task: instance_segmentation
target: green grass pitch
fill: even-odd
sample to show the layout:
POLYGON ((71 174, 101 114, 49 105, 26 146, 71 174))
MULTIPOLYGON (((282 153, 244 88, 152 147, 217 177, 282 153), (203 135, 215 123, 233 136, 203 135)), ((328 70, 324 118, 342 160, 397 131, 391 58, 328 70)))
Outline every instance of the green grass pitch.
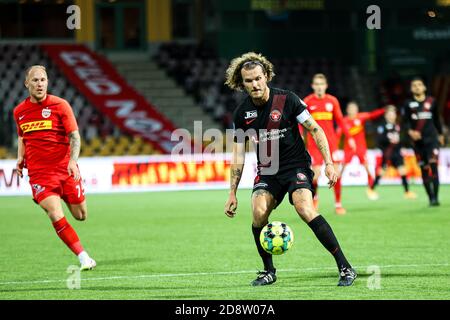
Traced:
POLYGON ((0 197, 0 299, 450 299, 450 186, 441 186, 441 208, 428 208, 422 186, 412 186, 419 195, 418 200, 404 200, 400 186, 380 186, 380 200, 374 202, 366 199, 364 187, 343 187, 343 199, 348 212, 346 216, 336 216, 333 211, 332 191, 320 188, 321 202, 320 211, 332 226, 347 257, 360 273, 353 287, 342 288, 336 287, 338 277, 334 260, 315 238, 309 227, 300 220, 286 199, 272 215, 270 220, 280 220, 289 224, 295 233, 295 242, 291 250, 284 255, 273 257, 277 268, 278 281, 272 286, 254 288, 248 285, 262 266, 251 235, 250 190, 240 190, 238 214, 233 220, 223 215, 223 207, 227 197, 227 191, 194 191, 93 195, 88 195, 89 217, 86 222, 78 222, 69 217, 83 244, 99 265, 94 271, 81 273, 81 289, 68 290, 66 282, 68 265, 77 265, 78 261, 57 237, 47 217, 28 197, 0 197), (378 265, 380 289, 370 288, 370 284, 376 284, 377 275, 367 266, 378 265))

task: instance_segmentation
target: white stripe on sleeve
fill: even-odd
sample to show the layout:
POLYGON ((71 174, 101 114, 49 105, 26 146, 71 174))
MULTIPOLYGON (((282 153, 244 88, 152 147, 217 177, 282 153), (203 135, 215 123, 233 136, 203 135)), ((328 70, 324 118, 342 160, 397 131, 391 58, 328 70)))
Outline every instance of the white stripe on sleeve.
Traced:
POLYGON ((301 124, 310 118, 311 118, 311 114, 306 109, 296 117, 297 121, 301 124))

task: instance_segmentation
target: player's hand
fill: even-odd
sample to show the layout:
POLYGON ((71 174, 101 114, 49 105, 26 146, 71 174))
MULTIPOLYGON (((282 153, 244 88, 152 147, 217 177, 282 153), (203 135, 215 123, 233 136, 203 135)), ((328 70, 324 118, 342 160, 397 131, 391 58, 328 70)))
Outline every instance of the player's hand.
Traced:
POLYGON ((332 163, 328 163, 330 164, 326 164, 325 170, 325 174, 328 179, 329 179, 328 183, 329 187, 330 188, 334 187, 337 181, 338 177, 338 176, 332 163))
POLYGON ((443 148, 445 146, 445 142, 444 135, 439 135, 438 138, 440 144, 443 148))
POLYGON ((414 141, 420 140, 422 137, 421 138, 421 134, 420 132, 416 130, 411 130, 411 128, 408 132, 409 135, 413 140, 414 141))
POLYGON ((234 193, 230 193, 230 195, 225 205, 225 210, 224 208, 225 215, 226 215, 231 218, 232 218, 236 215, 236 211, 238 203, 236 196, 234 193))
POLYGON ((79 169, 77 165, 76 161, 71 159, 72 160, 69 160, 68 168, 68 172, 69 176, 73 176, 73 177, 75 181, 79 181, 81 177, 79 169))
POLYGON ((23 178, 23 174, 24 160, 23 158, 19 159, 18 158, 16 165, 16 170, 18 174, 21 178, 23 178))
POLYGON ((349 138, 348 140, 348 144, 350 148, 354 151, 356 151, 356 143, 354 139, 355 138, 349 138))

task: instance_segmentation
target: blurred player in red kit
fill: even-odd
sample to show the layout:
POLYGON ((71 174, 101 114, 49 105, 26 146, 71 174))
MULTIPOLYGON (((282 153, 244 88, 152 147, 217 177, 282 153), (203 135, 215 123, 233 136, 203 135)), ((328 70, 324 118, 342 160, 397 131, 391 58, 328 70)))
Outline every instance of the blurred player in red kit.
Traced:
MULTIPOLYGON (((369 170, 366 156, 367 150, 367 146, 365 132, 365 122, 367 121, 374 120, 380 117, 384 114, 385 110, 383 107, 370 112, 359 112, 359 107, 357 103, 351 100, 347 105, 346 112, 347 110, 347 116, 343 118, 345 124, 349 130, 349 137, 353 138, 356 144, 356 149, 351 148, 348 143, 348 137, 346 137, 344 145, 344 163, 342 167, 340 175, 342 176, 347 164, 350 163, 354 156, 357 156, 361 165, 363 165, 367 173, 369 190, 373 184, 374 180, 369 170)), ((338 138, 341 134, 342 130, 339 127, 338 132, 338 138)))
MULTIPOLYGON (((325 75, 319 73, 313 76, 312 81, 312 85, 313 93, 304 98, 304 102, 308 105, 308 110, 314 119, 325 132, 327 137, 336 172, 339 172, 339 163, 342 159, 337 159, 338 139, 334 125, 334 120, 346 136, 349 137, 348 142, 350 147, 355 149, 355 143, 353 138, 349 136, 349 132, 343 121, 343 117, 339 102, 337 98, 331 95, 326 93, 328 85, 325 75)), ((318 180, 320 176, 323 160, 320 152, 308 131, 307 136, 307 149, 311 156, 312 160, 312 168, 314 172, 313 189, 314 187, 314 205, 318 208, 318 180)), ((334 188, 335 200, 335 212, 340 215, 347 213, 341 203, 341 180, 340 176, 334 188)))
POLYGON ((81 270, 89 270, 95 267, 96 263, 83 248, 77 234, 64 216, 61 199, 63 199, 75 219, 82 221, 87 218, 87 207, 80 172, 77 164, 81 143, 77 124, 72 110, 67 101, 47 93, 48 79, 45 66, 35 65, 26 70, 25 85, 29 92, 29 97, 14 108, 14 115, 18 136, 18 153, 17 170, 20 176, 23 177, 23 167, 27 168, 34 201, 42 207, 49 217, 58 236, 80 260, 81 270))

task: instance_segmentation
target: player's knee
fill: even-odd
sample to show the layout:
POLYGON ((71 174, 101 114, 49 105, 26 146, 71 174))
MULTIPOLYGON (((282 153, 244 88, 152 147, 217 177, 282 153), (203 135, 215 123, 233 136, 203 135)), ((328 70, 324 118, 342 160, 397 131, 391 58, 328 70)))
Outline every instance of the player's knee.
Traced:
POLYGON ((87 219, 87 210, 88 209, 80 207, 82 208, 77 208, 73 214, 74 218, 79 221, 83 221, 87 219))
POLYGON ((267 223, 268 215, 268 209, 267 205, 263 204, 255 206, 254 205, 253 212, 253 224, 255 227, 259 227, 263 226, 267 223))
POLYGON ((318 214, 316 210, 312 207, 308 206, 306 206, 301 207, 297 207, 296 209, 299 215, 302 219, 303 220, 308 223, 318 216, 318 214))

